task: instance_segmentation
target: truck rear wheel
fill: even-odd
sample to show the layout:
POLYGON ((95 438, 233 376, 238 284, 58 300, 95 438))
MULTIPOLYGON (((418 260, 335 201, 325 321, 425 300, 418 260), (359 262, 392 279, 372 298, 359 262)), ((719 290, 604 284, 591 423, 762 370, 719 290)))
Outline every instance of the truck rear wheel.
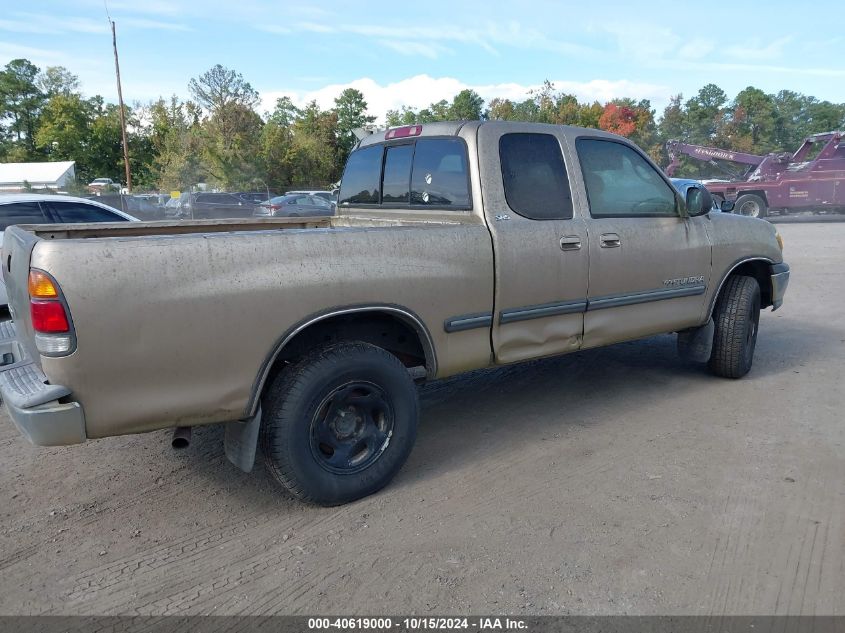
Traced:
POLYGON ((709 363, 710 369, 717 375, 730 378, 741 378, 751 369, 758 331, 761 297, 759 285, 753 277, 736 275, 728 278, 717 300, 713 316, 715 327, 713 345, 709 363))
POLYGON ((735 210, 736 214, 759 218, 764 218, 768 216, 768 210, 765 200, 761 197, 755 194, 743 194, 736 199, 735 210))
POLYGON ((409 456, 415 439, 419 412, 417 389, 405 366, 392 354, 371 344, 360 342, 343 342, 316 350, 277 375, 262 398, 262 442, 266 463, 273 476, 294 495, 304 500, 327 506, 342 504, 374 493, 390 482, 409 456))

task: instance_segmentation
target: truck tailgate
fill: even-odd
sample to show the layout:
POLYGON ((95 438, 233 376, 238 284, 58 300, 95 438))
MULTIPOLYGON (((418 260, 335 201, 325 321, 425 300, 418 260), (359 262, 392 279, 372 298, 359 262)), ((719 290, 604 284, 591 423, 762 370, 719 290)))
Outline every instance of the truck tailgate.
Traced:
POLYGON ((86 441, 83 410, 77 403, 61 401, 71 393, 67 387, 51 384, 41 368, 41 357, 35 347, 29 304, 28 282, 31 253, 38 240, 33 234, 11 226, 5 233, 2 257, 3 274, 7 289, 10 312, 14 320, 0 323, 0 353, 3 363, 0 367, 0 393, 11 418, 23 435, 36 445, 64 445, 86 441))
POLYGON ((3 275, 7 291, 9 308, 22 352, 33 362, 40 364, 40 356, 34 346, 34 332, 32 328, 29 306, 28 280, 29 276, 31 255, 34 247, 39 240, 33 233, 16 227, 9 227, 4 234, 2 257, 3 275))

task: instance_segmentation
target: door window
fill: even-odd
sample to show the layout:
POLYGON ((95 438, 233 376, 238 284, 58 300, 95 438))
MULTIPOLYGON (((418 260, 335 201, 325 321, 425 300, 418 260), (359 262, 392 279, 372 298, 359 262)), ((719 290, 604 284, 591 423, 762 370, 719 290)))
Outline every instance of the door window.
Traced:
POLYGON ((469 208, 470 203, 466 153, 465 145, 459 139, 421 139, 416 142, 412 171, 410 199, 412 205, 420 205, 444 208, 469 208))
POLYGON ((499 148, 505 196, 509 207, 515 212, 525 217, 536 220, 559 219, 570 219, 574 216, 569 182, 559 142, 554 136, 548 134, 530 133, 512 133, 503 135, 500 139, 499 148))
POLYGON ((674 190, 642 156, 628 145, 610 140, 580 138, 575 142, 580 161, 592 217, 675 217, 679 215, 674 190))
POLYGON ((96 206, 75 202, 67 202, 51 201, 49 205, 61 223, 109 222, 117 222, 126 221, 126 219, 116 214, 96 206))
POLYGON ((318 195, 312 195, 314 196, 309 196, 309 200, 308 204, 312 206, 317 207, 321 209, 331 209, 331 203, 324 198, 318 195))
POLYGON ((21 224, 41 224, 49 222, 45 217, 40 206, 37 202, 28 202, 24 203, 13 203, 0 205, 0 231, 4 230, 9 226, 21 224))

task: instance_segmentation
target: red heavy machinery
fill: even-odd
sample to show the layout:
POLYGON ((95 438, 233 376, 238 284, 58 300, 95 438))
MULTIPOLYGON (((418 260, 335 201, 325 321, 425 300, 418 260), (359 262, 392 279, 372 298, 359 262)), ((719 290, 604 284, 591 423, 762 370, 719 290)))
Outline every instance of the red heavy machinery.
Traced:
POLYGON ((711 180, 703 182, 714 197, 736 201, 734 213, 766 218, 768 214, 795 211, 828 211, 845 212, 845 132, 835 131, 808 136, 795 153, 773 153, 762 156, 688 144, 676 140, 668 141, 666 147, 671 161, 666 170, 667 175, 672 176, 680 163, 680 156, 685 155, 697 160, 707 162, 730 175, 730 180, 711 180), (724 162, 747 165, 743 173, 733 173, 723 166, 724 162))

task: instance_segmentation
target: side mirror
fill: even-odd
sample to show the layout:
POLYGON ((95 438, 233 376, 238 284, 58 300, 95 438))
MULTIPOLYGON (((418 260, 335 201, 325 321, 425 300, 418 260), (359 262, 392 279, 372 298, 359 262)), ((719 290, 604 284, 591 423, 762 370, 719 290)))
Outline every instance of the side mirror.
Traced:
POLYGON ((730 200, 721 200, 719 207, 722 212, 730 213, 734 211, 735 207, 735 202, 730 200))
POLYGON ((709 213, 713 206, 713 200, 711 194, 702 187, 692 186, 687 190, 686 197, 686 203, 688 215, 692 217, 700 216, 709 213))

